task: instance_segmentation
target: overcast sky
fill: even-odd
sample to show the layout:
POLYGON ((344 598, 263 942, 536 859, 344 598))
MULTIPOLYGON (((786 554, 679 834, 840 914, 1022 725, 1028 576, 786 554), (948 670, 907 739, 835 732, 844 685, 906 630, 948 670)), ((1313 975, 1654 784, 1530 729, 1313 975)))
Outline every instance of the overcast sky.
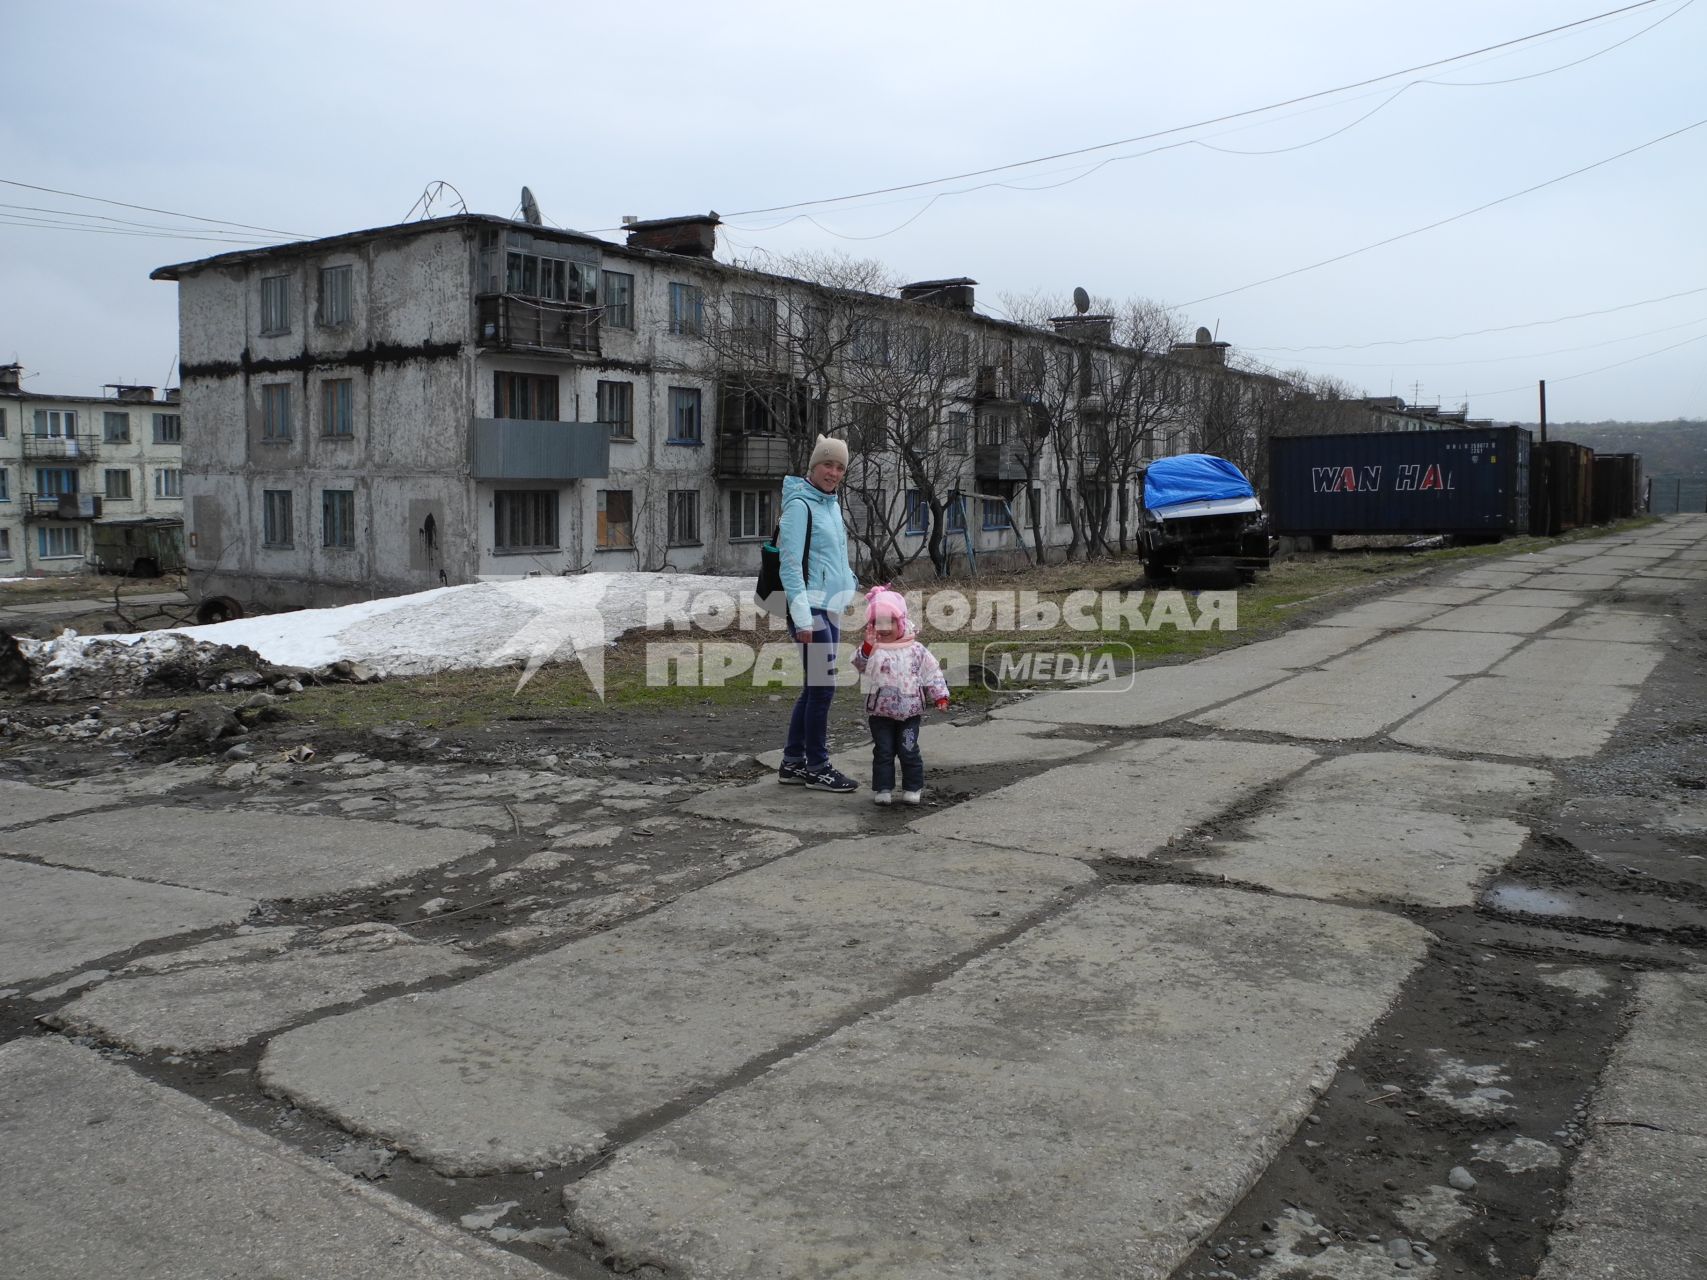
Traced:
MULTIPOLYGON (((1660 0, 1534 41, 1221 124, 1184 128, 1516 39, 1612 9, 1617 0, 1436 0, 1427 6, 1366 0, 899 3, 655 3, 646 6, 305 0, 288 6, 207 2, 9 5, 1 179, 311 237, 402 221, 430 181, 451 182, 473 212, 511 216, 525 182, 551 222, 595 232, 641 217, 717 209, 727 217, 720 257, 831 248, 881 259, 906 279, 971 275, 991 315, 1006 295, 1091 293, 1167 302, 1256 362, 1340 377, 1376 394, 1469 407, 1474 416, 1532 420, 1538 378, 1545 378, 1551 420, 1707 416, 1707 124, 1448 224, 1272 283, 1256 283, 1464 213, 1707 120, 1707 2, 1660 0), (1168 135, 969 180, 777 213, 750 212, 981 170, 1167 130, 1168 135)), ((148 281, 149 270, 238 245, 17 225, 24 218, 134 232, 191 226, 202 236, 254 234, 7 185, 0 214, 0 355, 26 365, 31 390, 84 394, 110 382, 163 383, 177 354, 175 285, 148 281)))

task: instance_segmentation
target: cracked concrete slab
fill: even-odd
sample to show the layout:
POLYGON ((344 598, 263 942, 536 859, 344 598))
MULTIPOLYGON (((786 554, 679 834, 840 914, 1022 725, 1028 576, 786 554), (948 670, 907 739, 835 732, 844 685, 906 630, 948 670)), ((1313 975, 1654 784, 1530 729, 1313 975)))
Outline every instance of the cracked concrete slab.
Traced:
POLYGON ((1252 819, 1241 836, 1216 841, 1214 855, 1191 862, 1193 869, 1290 894, 1341 901, 1399 901, 1434 907, 1473 906, 1481 883, 1521 851, 1529 829, 1506 816, 1523 803, 1544 794, 1554 779, 1544 771, 1518 766, 1449 760, 1408 753, 1370 753, 1340 757, 1312 767, 1285 786, 1276 802, 1252 819))
POLYGON ((1602 608, 1584 610, 1571 620, 1547 633, 1548 639, 1559 639, 1637 643, 1663 641, 1675 627, 1666 617, 1650 613, 1602 608))
POLYGON ((258 898, 306 898, 398 880, 489 847, 489 837, 378 822, 235 810, 208 811, 179 807, 146 806, 107 813, 74 815, 50 824, 9 832, 4 840, 8 850, 54 864, 133 878, 258 898))
POLYGON ((112 797, 45 788, 8 780, 0 780, 0 829, 84 811, 112 803, 112 797))
POLYGON ((1560 678, 1541 680, 1493 676, 1474 677, 1391 733, 1392 739, 1407 746, 1521 758, 1571 758, 1593 755, 1604 746, 1634 702, 1639 690, 1628 687, 1579 684, 1560 678))
POLYGON ((1195 722, 1238 731, 1275 733, 1308 740, 1334 741, 1372 737, 1455 688, 1453 679, 1425 671, 1382 668, 1363 670, 1329 670, 1300 674, 1283 683, 1192 718, 1195 722))
POLYGON ((1499 603, 1497 594, 1494 603, 1465 605, 1419 623, 1418 627, 1425 630, 1482 632, 1496 632, 1522 635, 1544 630, 1564 617, 1568 609, 1515 606, 1508 607, 1499 603))
POLYGON ((1500 633, 1438 632, 1419 633, 1414 631, 1386 637, 1325 664, 1325 671, 1350 674, 1370 674, 1403 671, 1420 675, 1457 676, 1479 674, 1507 655, 1522 642, 1522 637, 1500 633))
POLYGON ((1590 592, 1606 592, 1616 589, 1624 579, 1620 574, 1594 574, 1565 570, 1538 575, 1528 584, 1532 589, 1573 593, 1590 592))
POLYGON ((1252 790, 1278 780, 1316 759, 1313 753, 1301 747, 1206 740, 1155 739, 1105 752, 1093 761, 1065 765, 911 823, 920 835, 977 841, 983 844, 1086 859, 1142 859, 1246 797, 1252 790))
POLYGON ((1132 679, 1084 689, 1044 693, 991 712, 994 719, 1109 727, 1141 727, 1159 724, 1245 694, 1279 680, 1293 670, 1312 667, 1379 636, 1378 629, 1349 627, 1311 627, 1266 641, 1258 642, 1187 664, 1143 669, 1132 679))
POLYGON ((43 979, 152 940, 238 923, 253 911, 256 904, 247 899, 179 887, 153 884, 0 858, 0 987, 43 979))
POLYGON ((1017 1280, 1055 1274, 1102 1280, 1168 1276, 1258 1178, 1332 1076, 1339 1059, 1384 1012, 1426 949, 1428 933, 1388 914, 1169 886, 1109 889, 970 963, 926 992, 866 1018, 633 1144, 564 1193, 574 1224, 600 1238, 624 1265, 647 1263, 694 1277, 845 1275, 1017 1280))
POLYGON ((1518 587, 1528 583, 1534 570, 1527 568, 1514 568, 1476 568, 1457 574, 1446 580, 1448 585, 1493 589, 1518 587))
POLYGON ((1349 627, 1382 630, 1398 630, 1412 626, 1426 619, 1440 615, 1448 606, 1412 601, 1401 601, 1388 599, 1369 602, 1321 619, 1319 625, 1330 627, 1349 627))
MULTIPOLYGON (((1048 729, 1014 721, 990 720, 977 725, 927 724, 919 736, 929 778, 930 771, 1067 760, 1095 749, 1099 743, 1082 739, 1055 739, 1037 736, 1048 729)), ((830 764, 862 782, 869 781, 872 759, 870 746, 833 754, 830 764)), ((780 766, 783 752, 776 750, 757 755, 757 761, 774 770, 780 766)))
POLYGON ((167 974, 114 979, 45 1018, 49 1025, 74 1034, 87 1034, 135 1052, 197 1053, 239 1047, 255 1037, 320 1010, 355 1001, 381 987, 405 987, 464 971, 476 963, 454 949, 415 941, 388 926, 377 927, 262 960, 197 965, 167 974))
POLYGON ((838 794, 779 784, 773 775, 756 781, 717 787, 681 803, 680 810, 701 817, 750 824, 789 832, 836 836, 854 836, 873 828, 881 816, 872 804, 869 790, 869 755, 865 768, 847 771, 862 786, 855 792, 838 794))
POLYGON ((5 1205, 6 1272, 36 1280, 84 1280, 98 1276, 222 1280, 232 1277, 358 1277, 369 1280, 546 1280, 552 1274, 444 1224, 432 1215, 349 1177, 170 1088, 154 1084, 90 1051, 52 1037, 0 1045, 0 1138, 8 1157, 0 1163, 0 1202, 5 1205))
POLYGON ((1665 655, 1657 646, 1599 640, 1591 641, 1557 638, 1550 635, 1529 643, 1491 669, 1491 675, 1524 678, 1542 681, 1567 677, 1571 682, 1592 685, 1641 685, 1665 655))
POLYGON ((1075 862, 950 841, 885 839, 835 842, 717 883, 633 922, 434 993, 393 999, 292 1031, 271 1042, 259 1069, 264 1086, 358 1133, 381 1136, 449 1174, 535 1169, 573 1162, 604 1150, 612 1133, 674 1103, 696 1097, 757 1060, 822 1033, 1059 903, 1095 878, 1075 862))

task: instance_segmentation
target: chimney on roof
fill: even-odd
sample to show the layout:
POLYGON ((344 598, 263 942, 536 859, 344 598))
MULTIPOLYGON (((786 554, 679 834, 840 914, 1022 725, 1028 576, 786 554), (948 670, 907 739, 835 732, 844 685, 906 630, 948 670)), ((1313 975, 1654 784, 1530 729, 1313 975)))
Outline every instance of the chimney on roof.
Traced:
POLYGON ((180 402, 181 392, 181 387, 166 388, 162 393, 165 402, 175 404, 180 402))
POLYGON ((1206 327, 1199 326, 1192 342, 1177 343, 1172 346, 1170 354, 1178 359, 1199 365, 1225 367, 1227 353, 1230 343, 1214 340, 1210 330, 1206 327))
POLYGON ((715 256, 716 228, 720 222, 720 217, 713 211, 706 214, 647 220, 626 221, 627 244, 633 248, 654 250, 684 256, 710 259, 715 256))
POLYGON ((21 390, 21 379, 23 371, 21 364, 14 363, 0 366, 0 392, 17 392, 21 390))
POLYGON ((900 286, 900 296, 903 301, 917 302, 957 312, 970 313, 974 311, 974 292, 977 281, 963 277, 957 278, 917 282, 900 286))
POLYGON ((117 400, 130 403, 145 403, 154 401, 155 388, 151 385, 115 384, 109 384, 117 400))
POLYGON ((1070 316, 1051 317, 1050 323, 1056 333, 1067 338, 1104 343, 1113 343, 1112 333, 1113 317, 1108 315, 1075 314, 1070 316))

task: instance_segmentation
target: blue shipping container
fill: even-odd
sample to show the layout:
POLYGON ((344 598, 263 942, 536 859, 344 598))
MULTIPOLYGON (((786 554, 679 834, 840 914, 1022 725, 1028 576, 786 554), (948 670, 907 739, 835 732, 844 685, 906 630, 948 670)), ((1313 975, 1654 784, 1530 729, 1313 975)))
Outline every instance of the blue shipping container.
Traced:
POLYGON ((1531 432, 1516 426, 1417 432, 1278 437, 1271 440, 1268 508, 1275 533, 1284 536, 1399 533, 1436 534, 1514 534, 1527 532, 1529 519, 1528 485, 1531 432))

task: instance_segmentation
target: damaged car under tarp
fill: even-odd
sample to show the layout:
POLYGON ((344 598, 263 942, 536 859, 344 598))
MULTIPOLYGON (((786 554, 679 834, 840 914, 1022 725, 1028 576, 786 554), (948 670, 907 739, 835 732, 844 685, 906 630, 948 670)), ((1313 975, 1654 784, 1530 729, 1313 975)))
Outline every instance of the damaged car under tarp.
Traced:
POLYGON ((1251 581, 1257 570, 1268 568, 1272 547, 1268 523, 1252 484, 1234 463, 1212 455, 1188 454, 1154 460, 1141 473, 1143 515, 1138 544, 1149 581, 1172 582, 1183 573, 1251 581))

